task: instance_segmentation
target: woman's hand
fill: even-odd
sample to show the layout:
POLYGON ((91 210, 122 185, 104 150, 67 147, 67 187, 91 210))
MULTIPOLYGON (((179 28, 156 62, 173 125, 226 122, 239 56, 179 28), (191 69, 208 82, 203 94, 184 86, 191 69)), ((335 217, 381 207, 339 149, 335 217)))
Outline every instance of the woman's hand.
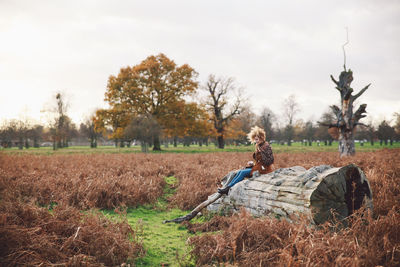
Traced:
POLYGON ((254 166, 254 162, 252 161, 248 161, 246 167, 246 168, 249 167, 253 167, 254 166))

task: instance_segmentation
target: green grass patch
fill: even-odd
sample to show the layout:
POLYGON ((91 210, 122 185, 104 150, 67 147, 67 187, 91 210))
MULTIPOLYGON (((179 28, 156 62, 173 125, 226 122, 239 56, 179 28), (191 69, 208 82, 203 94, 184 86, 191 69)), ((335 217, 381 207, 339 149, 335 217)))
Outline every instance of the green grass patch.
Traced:
MULTIPOLYGON (((145 256, 136 260, 135 266, 160 266, 163 264, 171 266, 179 266, 179 261, 184 261, 185 265, 194 266, 194 264, 188 257, 189 250, 186 245, 186 240, 191 235, 187 232, 187 228, 175 223, 163 224, 163 221, 184 215, 187 212, 177 209, 173 209, 161 211, 150 206, 142 206, 134 209, 128 209, 126 213, 126 217, 128 221, 136 231, 137 238, 142 241, 146 254, 145 256)), ((119 215, 112 211, 103 211, 107 216, 114 217, 118 217, 119 215)))
MULTIPOLYGON (((194 266, 194 261, 189 256, 189 249, 186 245, 186 240, 193 234, 189 234, 186 227, 173 223, 163 224, 163 220, 168 220, 185 215, 189 212, 174 208, 169 209, 167 200, 169 196, 174 195, 178 180, 174 177, 165 177, 167 185, 164 189, 164 195, 158 199, 157 203, 140 206, 136 208, 128 208, 126 212, 126 218, 133 229, 136 229, 137 238, 142 241, 146 254, 144 257, 140 258, 135 261, 135 266, 161 266, 162 264, 170 266, 194 266)), ((121 215, 113 211, 106 210, 102 212, 110 218, 118 219, 121 215)), ((203 219, 197 219, 199 222, 203 219)))

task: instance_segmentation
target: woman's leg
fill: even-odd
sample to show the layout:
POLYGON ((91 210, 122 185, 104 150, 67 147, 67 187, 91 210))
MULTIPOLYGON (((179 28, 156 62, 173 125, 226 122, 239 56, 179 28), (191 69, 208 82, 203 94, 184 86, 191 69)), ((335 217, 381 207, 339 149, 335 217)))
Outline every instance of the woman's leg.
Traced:
POLYGON ((247 169, 240 170, 233 179, 233 180, 226 186, 231 187, 237 183, 241 181, 246 177, 250 175, 251 169, 252 168, 245 168, 247 169))

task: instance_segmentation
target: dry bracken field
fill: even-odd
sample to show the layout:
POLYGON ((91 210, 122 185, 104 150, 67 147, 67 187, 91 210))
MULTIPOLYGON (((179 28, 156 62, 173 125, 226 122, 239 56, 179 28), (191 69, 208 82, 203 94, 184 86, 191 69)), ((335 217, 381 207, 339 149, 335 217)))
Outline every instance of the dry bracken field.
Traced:
MULTIPOLYGON (((132 207, 155 202, 162 196, 166 185, 164 177, 173 176, 178 179, 176 191, 169 199, 169 206, 187 210, 192 209, 215 191, 224 175, 231 170, 242 167, 251 157, 250 153, 222 153, 186 154, 86 154, 42 156, 38 155, 20 155, 0 154, 0 264, 7 266, 53 264, 80 266, 116 266, 143 255, 144 249, 136 237, 135 230, 125 221, 113 222, 93 210, 132 207)), ((323 164, 338 166, 354 163, 362 168, 370 182, 374 200, 374 211, 372 215, 355 214, 349 220, 349 228, 337 227, 333 222, 317 228, 311 227, 305 222, 289 223, 284 220, 252 217, 243 211, 239 214, 227 217, 215 216, 208 221, 200 224, 185 223, 190 232, 203 232, 187 240, 196 265, 211 265, 222 263, 240 266, 400 266, 400 149, 385 150, 373 152, 360 152, 354 157, 340 159, 337 152, 279 153, 275 155, 275 168, 299 165, 307 168, 323 164)))

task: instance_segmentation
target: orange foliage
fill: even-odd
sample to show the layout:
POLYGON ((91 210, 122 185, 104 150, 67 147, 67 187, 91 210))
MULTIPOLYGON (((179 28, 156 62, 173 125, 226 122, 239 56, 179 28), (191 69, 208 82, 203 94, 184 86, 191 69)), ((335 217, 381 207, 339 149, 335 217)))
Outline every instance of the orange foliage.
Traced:
MULTIPOLYGON (((186 123, 190 123, 188 111, 196 111, 196 117, 200 108, 195 104, 186 104, 184 97, 193 94, 197 88, 198 84, 195 80, 197 74, 193 68, 186 64, 178 66, 171 60, 163 54, 155 56, 149 56, 139 64, 131 67, 121 68, 117 76, 110 75, 105 95, 105 99, 110 106, 110 112, 116 110, 120 110, 125 114, 129 114, 130 118, 144 114, 153 116, 163 128, 167 129, 168 134, 181 136, 187 127, 186 123)), ((122 123, 119 127, 126 127, 122 123)))

